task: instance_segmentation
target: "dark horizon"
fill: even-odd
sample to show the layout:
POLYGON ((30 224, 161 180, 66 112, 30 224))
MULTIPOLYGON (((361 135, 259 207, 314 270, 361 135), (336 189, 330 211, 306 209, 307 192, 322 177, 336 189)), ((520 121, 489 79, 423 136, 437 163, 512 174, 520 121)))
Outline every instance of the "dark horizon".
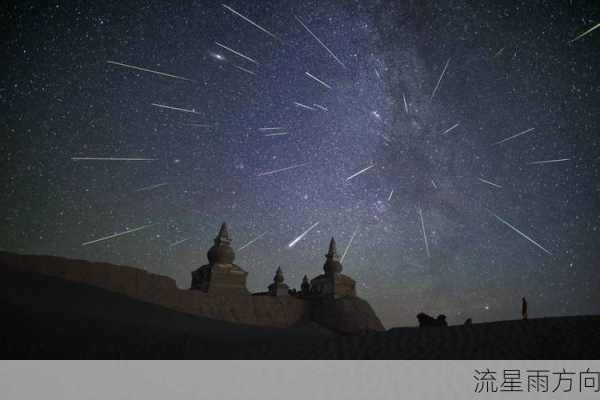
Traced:
MULTIPOLYGON (((283 301, 272 296, 251 296, 252 300, 263 300, 261 314, 271 320, 255 320, 249 324, 176 309, 152 301, 146 301, 125 294, 72 280, 31 271, 31 261, 21 260, 11 267, 10 257, 0 254, 3 267, 0 283, 0 308, 6 327, 0 333, 0 351, 5 359, 170 359, 251 359, 287 360, 304 359, 455 359, 468 360, 503 359, 569 360, 598 358, 599 350, 598 342, 589 339, 597 336, 600 316, 565 317, 506 321, 466 325, 395 328, 385 331, 378 329, 349 334, 338 331, 343 325, 330 326, 333 330, 309 321, 282 329, 272 325, 278 313, 266 312, 269 303, 283 301)), ((210 301, 210 295, 187 290, 185 296, 210 301)), ((222 311, 235 304, 219 301, 222 311)), ((70 271, 86 269, 84 264, 70 271)), ((33 265, 43 266, 34 260, 33 265)), ((236 307, 244 307, 239 301, 236 307)), ((143 280, 149 283, 147 275, 143 280)), ((55 267, 61 265, 50 262, 55 267)))

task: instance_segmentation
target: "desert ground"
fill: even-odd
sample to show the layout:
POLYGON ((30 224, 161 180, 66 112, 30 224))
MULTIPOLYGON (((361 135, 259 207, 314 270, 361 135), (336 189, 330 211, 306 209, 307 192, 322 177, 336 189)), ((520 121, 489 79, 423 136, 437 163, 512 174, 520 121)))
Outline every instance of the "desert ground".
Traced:
POLYGON ((581 316, 493 322, 460 326, 417 328, 397 328, 358 335, 341 335, 314 324, 289 328, 270 328, 238 324, 190 315, 133 299, 123 295, 83 284, 40 274, 5 270, 0 281, 0 314, 4 323, 0 335, 0 355, 6 359, 273 359, 600 359, 600 316, 581 316))

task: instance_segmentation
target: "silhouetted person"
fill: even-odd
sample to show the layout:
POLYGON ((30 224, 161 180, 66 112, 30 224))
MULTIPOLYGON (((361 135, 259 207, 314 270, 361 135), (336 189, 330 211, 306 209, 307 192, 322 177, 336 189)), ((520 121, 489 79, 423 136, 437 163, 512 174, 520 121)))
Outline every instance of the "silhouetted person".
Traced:
POLYGON ((528 305, 526 300, 524 296, 522 299, 522 318, 523 320, 527 320, 528 318, 528 305))
POLYGON ((469 326, 472 325, 472 319, 470 318, 468 318, 464 323, 465 326, 469 326))

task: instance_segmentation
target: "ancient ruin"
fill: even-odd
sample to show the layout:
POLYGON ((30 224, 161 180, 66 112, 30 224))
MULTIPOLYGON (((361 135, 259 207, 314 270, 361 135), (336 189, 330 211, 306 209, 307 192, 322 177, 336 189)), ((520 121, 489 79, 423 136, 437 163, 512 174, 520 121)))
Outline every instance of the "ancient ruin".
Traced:
POLYGON ((311 281, 311 295, 329 296, 334 298, 349 297, 356 297, 356 282, 349 277, 341 273, 343 268, 338 256, 334 237, 330 242, 328 253, 326 255, 326 261, 323 267, 325 273, 318 276, 311 281))
MULTIPOLYGON (((299 291, 285 284, 282 267, 278 267, 273 280, 266 291, 251 294, 253 298, 276 298, 283 309, 292 312, 291 304, 297 305, 299 301, 305 313, 301 318, 305 321, 310 321, 338 332, 352 333, 384 329, 369 304, 356 296, 356 282, 347 275, 342 274, 343 267, 338 256, 335 239, 331 238, 323 269, 324 273, 311 280, 304 275, 299 291)), ((233 262, 235 255, 230 245, 231 239, 224 222, 214 244, 209 253, 209 264, 202 267, 192 273, 192 289, 198 289, 210 293, 212 291, 231 298, 240 293, 246 293, 245 281, 247 274, 233 262)))
POLYGON ((370 331, 384 331, 383 326, 370 305, 365 301, 356 296, 355 281, 342 273, 342 265, 337 254, 335 240, 331 240, 323 267, 324 273, 311 280, 305 275, 298 290, 289 287, 284 281, 283 269, 279 266, 267 291, 252 294, 245 285, 249 273, 234 263, 235 253, 231 245, 232 241, 227 225, 223 222, 211 248, 207 253, 208 263, 192 271, 192 282, 188 289, 179 289, 172 278, 156 274, 137 268, 53 257, 20 255, 0 252, 0 264, 28 273, 40 273, 83 283, 125 295, 142 301, 159 305, 189 314, 238 323, 282 328, 318 325, 337 333, 352 334, 370 331))
MULTIPOLYGON (((207 292, 218 292, 223 294, 232 293, 248 293, 246 286, 246 280, 248 273, 234 263, 235 253, 231 246, 231 240, 226 223, 223 223, 217 236, 214 240, 214 244, 207 253, 209 263, 192 272, 192 280, 191 289, 207 292)), ((284 281, 283 271, 279 265, 277 269, 272 283, 268 287, 268 292, 255 293, 255 295, 288 296, 293 296, 307 299, 356 297, 356 282, 348 276, 341 273, 343 268, 338 256, 335 239, 331 238, 325 262, 323 266, 324 273, 311 280, 305 275, 302 281, 300 292, 290 288, 284 281)))
POLYGON ((274 281, 268 288, 269 294, 273 296, 288 296, 290 291, 289 287, 284 283, 284 279, 283 272, 279 266, 274 277, 274 281))
POLYGON ((192 280, 191 289, 195 289, 207 292, 235 291, 247 294, 246 281, 248 273, 233 263, 235 256, 234 250, 230 246, 231 242, 226 223, 223 223, 216 238, 212 247, 208 251, 207 256, 209 263, 192 272, 192 280))

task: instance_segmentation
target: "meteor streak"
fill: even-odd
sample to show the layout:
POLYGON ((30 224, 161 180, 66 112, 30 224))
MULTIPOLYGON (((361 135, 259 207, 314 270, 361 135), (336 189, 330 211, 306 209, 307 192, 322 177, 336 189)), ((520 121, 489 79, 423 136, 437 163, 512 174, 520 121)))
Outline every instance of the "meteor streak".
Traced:
POLYGON ((388 197, 388 201, 391 201, 394 191, 395 190, 391 190, 391 191, 388 197))
POLYGON ((286 129, 283 127, 264 127, 262 128, 258 128, 259 131, 264 131, 277 130, 286 129))
POLYGON ((153 223, 155 224, 150 224, 146 225, 136 228, 128 230, 111 235, 97 239, 90 241, 82 243, 82 246, 85 246, 99 242, 110 239, 120 236, 128 234, 145 229, 152 226, 157 225, 157 223, 153 223))
POLYGON ((549 251, 542 246, 524 233, 519 230, 508 222, 497 215, 490 211, 489 211, 491 214, 501 222, 506 225, 521 236, 542 250, 549 255, 553 255, 549 251))
POLYGON ((153 185, 140 188, 140 189, 135 190, 135 192, 145 191, 150 190, 167 185, 169 184, 167 183, 161 183, 159 184, 153 185))
POLYGON ((74 161, 129 161, 154 161, 157 159, 153 158, 132 158, 112 157, 72 157, 71 159, 74 161))
POLYGON ((299 23, 303 26, 305 30, 312 35, 315 40, 338 62, 345 70, 347 68, 346 67, 344 63, 324 44, 310 29, 306 26, 298 16, 295 16, 295 17, 299 23))
POLYGON ((189 113, 191 113, 201 115, 201 114, 194 109, 188 109, 182 108, 166 105, 154 103, 151 104, 151 105, 156 107, 168 109, 178 111, 189 113))
POLYGON ((281 39, 266 29, 251 20, 238 12, 229 6, 224 4, 222 4, 223 7, 228 10, 232 13, 254 26, 263 32, 267 34, 282 43, 281 39))
POLYGON ((326 107, 319 104, 315 104, 317 103, 314 104, 312 105, 324 111, 328 111, 328 107, 327 109, 326 107))
POLYGON ((263 135, 266 137, 274 136, 278 136, 289 135, 289 133, 287 132, 279 132, 275 133, 272 133, 263 135))
POLYGON ((600 22, 594 26, 576 37, 577 38, 575 38, 568 42, 571 43, 572 43, 589 34, 596 29, 600 27, 600 22))
POLYGON ((446 134, 450 132, 456 128, 461 124, 457 123, 451 127, 447 129, 443 132, 440 134, 442 135, 446 134))
POLYGON ((179 245, 185 242, 190 240, 192 238, 186 238, 172 243, 168 246, 170 247, 174 247, 179 245))
POLYGON ((433 179, 431 179, 432 186, 436 189, 438 189, 438 187, 433 179))
POLYGON ((332 89, 332 87, 315 76, 308 72, 305 72, 306 75, 322 85, 329 89, 332 89))
POLYGON ((441 74, 433 91, 431 95, 430 101, 431 99, 432 101, 437 91, 441 81, 449 64, 450 60, 451 59, 448 59, 441 74))
POLYGON ((502 186, 487 180, 482 178, 478 178, 478 180, 489 185, 499 188, 502 188, 502 186))
POLYGON ((183 125, 189 126, 205 128, 210 128, 214 125, 209 124, 193 123, 187 123, 183 125))
POLYGON ((358 225, 357 227, 353 233, 348 243, 340 260, 341 264, 343 262, 346 255, 358 231, 359 227, 358 225))
POLYGON ((405 95, 404 94, 403 92, 403 99, 405 111, 408 115, 409 109, 408 111, 408 106, 405 95))
POLYGON ((289 167, 279 169, 271 171, 260 173, 256 176, 263 176, 270 175, 285 171, 292 169, 298 168, 306 165, 309 164, 308 162, 306 163, 293 165, 289 167))
POLYGON ((528 163, 530 165, 536 165, 545 164, 563 162, 571 160, 569 158, 565 158, 563 159, 546 160, 540 161, 536 161, 528 163))
POLYGON ((194 80, 183 77, 162 72, 149 69, 136 66, 117 62, 115 61, 110 61, 110 59, 107 63, 124 67, 142 71, 151 73, 176 79, 184 80, 193 82, 197 82, 194 80))
POLYGON ((378 132, 377 135, 381 137, 388 143, 392 143, 392 140, 388 137, 378 132))
POLYGON ((345 179, 346 182, 361 174, 365 172, 375 166, 374 165, 374 164, 371 165, 359 171, 345 179))
POLYGON ((240 66, 236 65, 234 65, 235 69, 236 67, 237 69, 252 75, 256 75, 256 73, 250 70, 240 66))
POLYGON ((230 52, 239 56, 257 65, 259 64, 258 62, 250 57, 247 56, 242 53, 235 50, 231 48, 216 41, 215 40, 215 44, 230 52))
POLYGON ((430 258, 431 256, 429 248, 428 239, 426 233, 422 212, 422 211, 419 207, 418 212, 418 213, 420 217, 421 226, 424 240, 427 256, 430 258))
POLYGON ((267 232, 265 232, 261 234, 248 242, 236 250, 239 251, 240 251, 249 246, 264 236, 267 232))
POLYGON ((318 222, 317 222, 314 224, 306 230, 303 233, 288 244, 288 248, 291 248, 301 240, 313 229, 320 223, 318 222))
POLYGON ((294 102, 294 103, 297 107, 304 108, 310 110, 316 111, 316 109, 312 107, 306 105, 298 102, 294 102))
POLYGON ((536 129, 534 128, 529 128, 529 129, 522 131, 514 135, 507 138, 501 140, 492 144, 493 145, 497 145, 513 139, 526 134, 536 129))

